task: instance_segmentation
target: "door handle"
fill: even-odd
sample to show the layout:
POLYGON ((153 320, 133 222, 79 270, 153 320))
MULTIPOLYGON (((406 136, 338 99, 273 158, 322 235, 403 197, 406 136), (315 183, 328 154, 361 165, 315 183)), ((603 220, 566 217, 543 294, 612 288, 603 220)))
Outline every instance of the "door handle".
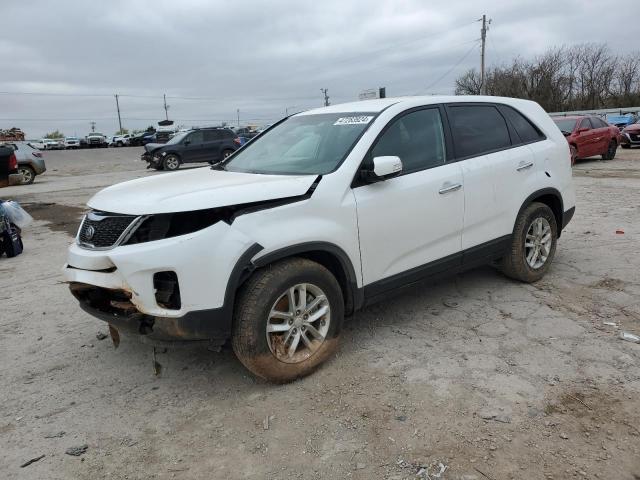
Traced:
POLYGON ((522 171, 532 167, 534 164, 534 162, 530 161, 531 162, 522 163, 517 167, 517 171, 522 171))
POLYGON ((459 183, 455 184, 451 184, 450 182, 446 182, 448 183, 443 184, 440 190, 439 189, 439 194, 444 194, 455 191, 459 190, 462 186, 463 185, 459 183))

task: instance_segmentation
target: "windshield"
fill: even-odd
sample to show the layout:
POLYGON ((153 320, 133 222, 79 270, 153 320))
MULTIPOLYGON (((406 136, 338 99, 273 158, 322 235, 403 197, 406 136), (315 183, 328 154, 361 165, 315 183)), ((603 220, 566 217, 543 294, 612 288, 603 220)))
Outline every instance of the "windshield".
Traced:
POLYGON ((268 174, 311 174, 320 175, 328 173, 336 169, 362 134, 373 120, 376 113, 338 113, 294 116, 284 121, 248 144, 231 158, 222 168, 229 171, 268 174))
POLYGON ((177 134, 171 138, 171 139, 166 142, 166 145, 174 145, 179 143, 191 132, 183 132, 177 134))
POLYGON ((556 119, 554 120, 559 129, 564 132, 573 132, 577 120, 573 119, 556 119))

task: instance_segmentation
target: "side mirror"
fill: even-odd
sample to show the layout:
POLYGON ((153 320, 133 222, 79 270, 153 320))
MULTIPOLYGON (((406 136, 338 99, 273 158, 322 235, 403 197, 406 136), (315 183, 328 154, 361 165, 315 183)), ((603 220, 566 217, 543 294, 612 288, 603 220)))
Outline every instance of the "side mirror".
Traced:
POLYGON ((184 143, 185 146, 187 146, 192 142, 189 140, 185 140, 184 143))
POLYGON ((383 180, 397 175, 402 172, 402 162, 400 158, 396 156, 382 156, 373 158, 373 174, 379 179, 383 180))

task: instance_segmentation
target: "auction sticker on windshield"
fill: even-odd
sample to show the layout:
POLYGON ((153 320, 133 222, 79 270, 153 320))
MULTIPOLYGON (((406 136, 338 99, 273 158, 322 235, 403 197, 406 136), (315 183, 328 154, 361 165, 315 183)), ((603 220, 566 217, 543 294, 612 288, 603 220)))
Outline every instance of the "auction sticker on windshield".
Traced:
POLYGON ((375 117, 371 116, 353 116, 351 117, 342 117, 337 119, 333 125, 346 125, 363 124, 367 124, 375 117))

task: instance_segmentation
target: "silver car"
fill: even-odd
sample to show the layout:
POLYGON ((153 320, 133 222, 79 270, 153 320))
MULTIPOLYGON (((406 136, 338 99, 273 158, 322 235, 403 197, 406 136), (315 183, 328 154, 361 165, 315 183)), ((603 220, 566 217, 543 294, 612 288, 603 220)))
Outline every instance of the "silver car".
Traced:
POLYGON ((22 184, 32 184, 34 181, 36 176, 45 172, 46 168, 43 153, 34 148, 26 142, 11 142, 6 145, 10 146, 14 148, 18 164, 18 171, 22 174, 23 178, 22 184))

